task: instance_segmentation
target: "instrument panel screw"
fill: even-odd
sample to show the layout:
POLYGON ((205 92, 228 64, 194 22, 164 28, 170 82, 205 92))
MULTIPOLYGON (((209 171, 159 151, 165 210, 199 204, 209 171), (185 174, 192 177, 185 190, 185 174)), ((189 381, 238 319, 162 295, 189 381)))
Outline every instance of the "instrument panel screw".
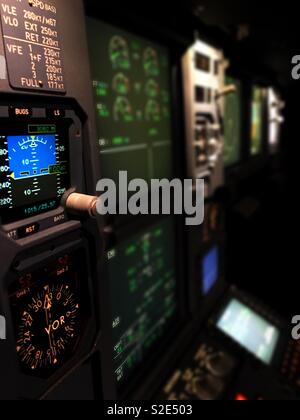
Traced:
POLYGON ((41 88, 42 88, 44 84, 43 85, 43 81, 39 81, 38 83, 41 88))
POLYGON ((33 0, 28 0, 28 3, 30 7, 33 7, 33 0))

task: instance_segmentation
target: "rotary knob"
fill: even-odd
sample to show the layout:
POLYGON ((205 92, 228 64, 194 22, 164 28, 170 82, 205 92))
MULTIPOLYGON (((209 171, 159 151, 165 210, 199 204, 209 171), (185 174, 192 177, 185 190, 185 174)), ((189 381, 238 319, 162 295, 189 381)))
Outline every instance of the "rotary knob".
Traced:
POLYGON ((234 360, 228 355, 222 352, 218 352, 218 353, 213 354, 207 358, 205 365, 206 369, 213 375, 217 377, 222 378, 227 376, 231 373, 234 368, 234 360))
POLYGON ((224 383, 218 378, 214 376, 209 374, 202 375, 204 376, 194 378, 191 388, 192 392, 198 399, 207 401, 211 401, 216 400, 221 397, 221 396, 224 391, 224 383))

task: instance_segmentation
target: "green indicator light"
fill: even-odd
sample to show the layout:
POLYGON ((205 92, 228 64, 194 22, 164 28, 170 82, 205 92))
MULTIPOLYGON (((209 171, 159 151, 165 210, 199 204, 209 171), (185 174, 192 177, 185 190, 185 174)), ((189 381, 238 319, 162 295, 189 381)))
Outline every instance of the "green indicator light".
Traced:
POLYGON ((130 123, 134 121, 134 117, 130 115, 128 115, 124 117, 124 121, 128 123, 130 123))
POLYGON ((128 276, 130 276, 130 277, 134 275, 136 273, 136 269, 137 268, 133 267, 129 269, 128 272, 128 276))
POLYGON ((135 253, 137 249, 135 245, 133 245, 129 246, 126 250, 126 256, 129 256, 135 253))
POLYGON ((108 96, 107 95, 108 93, 106 88, 102 87, 98 87, 96 90, 96 95, 100 97, 108 96))
POLYGON ((97 108, 98 112, 98 115, 102 118, 109 118, 110 116, 110 112, 107 106, 103 104, 98 104, 97 108))
POLYGON ((149 130, 149 135, 150 137, 154 137, 158 135, 158 130, 154 128, 153 128, 149 130))
POLYGON ((116 146, 120 146, 124 144, 124 139, 121 137, 114 137, 112 141, 113 145, 116 146))
POLYGON ((143 251, 146 252, 149 250, 150 246, 150 244, 148 240, 147 240, 143 242, 142 247, 143 251))
POLYGON ((124 351, 123 350, 122 346, 120 346, 116 349, 116 353, 119 354, 120 354, 124 351))

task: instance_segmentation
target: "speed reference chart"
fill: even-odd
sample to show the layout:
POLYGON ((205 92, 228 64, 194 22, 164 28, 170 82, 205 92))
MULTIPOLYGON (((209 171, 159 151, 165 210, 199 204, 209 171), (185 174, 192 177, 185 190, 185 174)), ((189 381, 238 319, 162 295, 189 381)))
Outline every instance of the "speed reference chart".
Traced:
POLYGON ((15 127, 0 130, 0 212, 2 223, 9 223, 55 209, 58 205, 62 196, 69 187, 69 147, 65 130, 53 124, 19 124, 15 127))

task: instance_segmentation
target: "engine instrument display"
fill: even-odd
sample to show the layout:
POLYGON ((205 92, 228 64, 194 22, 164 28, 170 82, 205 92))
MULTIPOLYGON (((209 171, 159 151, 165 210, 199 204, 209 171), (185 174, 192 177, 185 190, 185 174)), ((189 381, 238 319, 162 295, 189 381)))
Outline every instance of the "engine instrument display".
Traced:
POLYGON ((3 123, 0 132, 0 212, 2 223, 9 223, 55 209, 59 206, 60 199, 70 185, 69 156, 69 150, 68 133, 65 127, 60 124, 35 124, 19 123, 14 126, 3 123))
POLYGON ((107 255, 109 280, 111 285, 111 292, 113 339, 113 355, 116 383, 122 387, 126 382, 143 364, 155 349, 160 346, 161 341, 170 328, 175 316, 177 309, 176 282, 174 252, 171 245, 175 242, 172 219, 167 219, 141 232, 110 250, 107 255))
POLYGON ((83 323, 86 318, 84 314, 84 295, 81 289, 80 280, 85 279, 83 271, 85 265, 82 261, 82 249, 71 254, 63 255, 48 264, 34 271, 26 273, 18 278, 9 289, 10 301, 16 341, 16 349, 21 369, 24 373, 38 377, 47 378, 63 365, 73 354, 77 347, 83 327, 83 323))
POLYGON ((96 108, 97 139, 100 156, 102 176, 114 180, 118 186, 119 176, 119 171, 127 171, 129 179, 141 178, 146 180, 168 178, 172 177, 172 157, 171 149, 172 145, 171 100, 171 69, 168 48, 156 44, 149 40, 92 18, 88 18, 87 23, 95 108, 96 108))

